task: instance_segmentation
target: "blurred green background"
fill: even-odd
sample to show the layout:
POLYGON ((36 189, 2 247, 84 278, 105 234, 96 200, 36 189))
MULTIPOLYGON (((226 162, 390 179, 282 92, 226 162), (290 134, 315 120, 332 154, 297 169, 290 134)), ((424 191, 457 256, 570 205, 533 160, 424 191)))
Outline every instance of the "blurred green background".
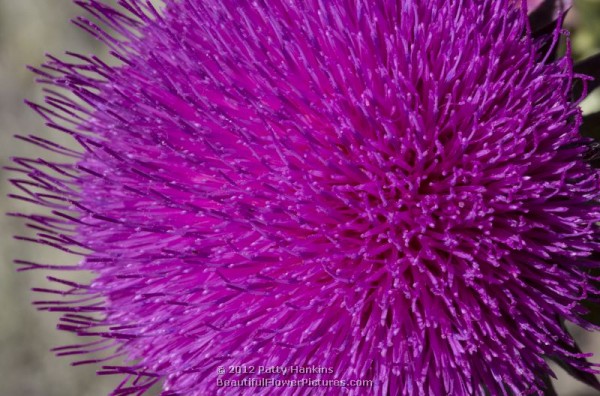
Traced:
MULTIPOLYGON (((600 51, 600 0, 574 0, 574 12, 571 13, 567 21, 569 29, 572 31, 572 46, 575 59, 581 59, 594 54, 600 51)), ((598 90, 585 100, 582 106, 585 112, 592 112, 600 110, 600 90, 598 90)))
MULTIPOLYGON (((44 251, 31 244, 20 243, 11 239, 11 234, 26 234, 22 221, 0 215, 2 264, 0 268, 0 396, 101 396, 109 394, 118 382, 118 378, 95 376, 93 366, 71 367, 69 358, 57 358, 48 350, 53 347, 79 342, 72 335, 55 330, 57 315, 36 312, 31 302, 35 297, 29 288, 43 286, 46 274, 39 272, 16 273, 11 263, 15 258, 45 261, 59 263, 72 263, 74 259, 55 252, 44 251)), ((40 102, 42 98, 40 88, 34 84, 33 76, 25 69, 25 65, 38 65, 43 62, 44 53, 61 54, 67 50, 84 53, 104 53, 103 49, 87 35, 68 22, 70 18, 82 13, 70 0, 0 0, 0 118, 2 122, 2 133, 0 137, 0 165, 7 166, 11 156, 37 157, 43 154, 32 146, 20 143, 11 137, 17 133, 37 133, 43 136, 56 136, 56 133, 45 128, 39 118, 22 103, 24 98, 40 102)), ((600 51, 600 0, 577 0, 567 22, 572 34, 573 50, 577 59, 600 51)), ((598 394, 567 376, 564 372, 557 370, 556 388, 560 396, 590 396, 598 394)), ((600 361, 600 334, 591 334, 578 329, 572 329, 584 351, 596 353, 595 361, 600 361)), ((10 190, 6 178, 2 176, 0 203, 3 212, 30 212, 31 208, 24 204, 5 198, 10 190)), ((600 91, 584 102, 584 111, 600 110, 600 91)))

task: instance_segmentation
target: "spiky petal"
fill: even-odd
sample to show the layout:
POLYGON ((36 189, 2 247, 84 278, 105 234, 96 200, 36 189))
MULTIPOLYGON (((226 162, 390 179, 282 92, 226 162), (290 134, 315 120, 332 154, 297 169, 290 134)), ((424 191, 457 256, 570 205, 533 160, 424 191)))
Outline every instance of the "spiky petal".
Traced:
MULTIPOLYGON (((40 76, 80 97, 85 107, 57 93, 49 94, 49 107, 34 106, 56 128, 73 135, 83 146, 78 154, 47 141, 27 140, 77 158, 77 165, 51 165, 54 177, 40 171, 45 162, 16 161, 45 194, 20 186, 30 200, 55 210, 53 218, 36 218, 51 230, 39 232, 38 241, 83 254, 79 269, 93 271, 97 278, 89 285, 66 283, 67 295, 82 296, 71 304, 48 303, 50 309, 66 311, 61 328, 105 338, 98 346, 67 349, 66 353, 115 347, 133 363, 128 367, 106 366, 104 373, 122 373, 130 377, 114 394, 138 394, 164 378, 164 395, 230 394, 216 380, 273 379, 373 380, 372 387, 344 387, 343 392, 354 395, 406 395, 541 394, 550 373, 545 357, 553 357, 577 373, 594 372, 562 324, 565 319, 584 326, 582 300, 597 295, 597 285, 587 271, 599 265, 590 255, 598 246, 598 172, 585 163, 580 110, 571 98, 574 75, 570 55, 554 60, 547 55, 547 38, 533 39, 524 7, 514 1, 378 0, 282 1, 191 0, 169 1, 163 13, 139 1, 122 1, 134 16, 126 16, 95 0, 82 3, 122 36, 121 42, 81 19, 80 23, 108 44, 124 65, 111 68, 96 58, 78 57, 79 66, 52 58, 40 76), (327 368, 319 376, 242 373, 217 375, 219 367, 295 366, 327 368)), ((309 395, 312 387, 261 387, 256 384, 236 390, 236 394, 309 395)), ((336 395, 341 389, 328 382, 319 392, 336 395)))

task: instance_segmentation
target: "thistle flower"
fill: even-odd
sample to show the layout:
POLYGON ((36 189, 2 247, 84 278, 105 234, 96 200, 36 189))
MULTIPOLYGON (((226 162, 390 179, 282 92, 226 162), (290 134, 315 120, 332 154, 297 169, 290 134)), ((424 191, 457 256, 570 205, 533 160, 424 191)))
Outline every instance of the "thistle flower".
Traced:
MULTIPOLYGON (((96 57, 73 54, 70 62, 51 57, 43 69, 35 69, 42 83, 52 85, 44 105, 31 104, 52 127, 77 139, 78 151, 34 136, 20 138, 66 157, 62 163, 16 158, 14 183, 23 194, 15 196, 51 209, 52 214, 26 216, 39 232, 33 240, 83 257, 73 270, 91 271, 96 277, 89 285, 51 277, 57 288, 39 290, 64 296, 64 300, 39 302, 43 309, 64 313, 58 328, 100 340, 58 349, 60 355, 104 351, 107 360, 124 356, 126 365, 106 363, 101 373, 126 376, 113 395, 141 394, 161 380, 164 395, 254 394, 447 395, 540 394, 550 390, 548 358, 554 359, 580 379, 600 389, 595 372, 564 327, 565 320, 595 330, 585 319, 584 300, 598 296, 597 270, 599 173, 585 161, 587 140, 580 136, 579 127, 589 125, 577 105, 596 82, 583 75, 598 64, 598 57, 574 66, 569 53, 556 57, 562 12, 527 15, 527 5, 513 0, 301 1, 170 0, 161 12, 140 0, 122 0, 120 10, 92 0, 78 2, 111 29, 111 33, 82 18, 75 22, 104 42, 121 64, 113 67, 96 57), (260 373, 260 367, 326 369, 318 374, 260 373), (266 386, 255 379, 328 381, 297 386, 266 386), (247 381, 239 388, 221 387, 219 380, 247 381), (372 386, 349 386, 349 380, 373 380, 372 386), (332 379, 347 381, 347 387, 336 386, 332 379)), ((19 261, 23 269, 68 269, 63 266, 19 261)))

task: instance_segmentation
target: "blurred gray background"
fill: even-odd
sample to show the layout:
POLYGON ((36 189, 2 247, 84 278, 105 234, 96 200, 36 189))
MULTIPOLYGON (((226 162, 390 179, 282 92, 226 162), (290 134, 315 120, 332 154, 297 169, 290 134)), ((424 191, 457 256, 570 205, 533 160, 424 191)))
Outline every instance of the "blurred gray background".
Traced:
MULTIPOLYGON (((16 258, 59 263, 73 263, 73 258, 39 248, 34 245, 11 240, 12 234, 28 234, 20 220, 0 215, 0 250, 2 254, 0 269, 0 396, 101 396, 109 394, 118 382, 117 377, 97 377, 93 366, 71 367, 69 358, 57 358, 48 350, 53 347, 80 342, 70 334, 55 330, 57 315, 45 312, 37 312, 31 303, 36 297, 29 289, 43 286, 46 274, 40 271, 17 273, 11 262, 16 258)), ((86 34, 69 23, 69 19, 83 12, 68 0, 0 0, 0 118, 2 127, 0 137, 0 166, 7 166, 10 162, 9 158, 15 156, 37 157, 46 154, 12 138, 14 134, 38 133, 43 136, 54 136, 58 134, 45 128, 39 118, 22 103, 24 98, 42 102, 40 87, 34 85, 32 74, 25 69, 25 65, 40 65, 46 52, 59 55, 67 50, 86 54, 93 53, 101 54, 105 51, 86 34)), ((574 31, 573 45, 577 58, 599 51, 600 46, 600 0, 582 0, 575 3, 579 13, 572 13, 569 22, 574 31)), ((560 396, 589 396, 598 394, 557 370, 558 378, 556 386, 560 396)), ((30 212, 31 208, 24 204, 4 198, 11 190, 2 170, 0 198, 1 212, 30 212)), ((584 351, 597 353, 596 361, 600 361, 600 334, 590 334, 574 328, 575 334, 584 351)), ((585 103, 585 111, 600 108, 600 101, 596 95, 585 103)))
MULTIPOLYGON (((97 377, 93 366, 70 367, 70 358, 58 358, 48 349, 77 342, 71 334, 56 330, 58 315, 44 312, 37 312, 31 304, 32 300, 49 296, 35 295, 29 290, 33 287, 44 287, 46 274, 36 271, 17 274, 11 262, 16 258, 58 263, 72 263, 74 259, 52 251, 40 249, 35 245, 11 240, 11 234, 28 234, 20 220, 0 215, 0 250, 2 254, 2 263, 0 267, 0 396, 99 396, 109 394, 119 382, 117 377, 97 377)), ((61 56, 66 50, 84 53, 103 53, 98 43, 68 21, 83 12, 69 0, 0 0, 0 118, 2 127, 0 137, 0 159, 2 167, 8 165, 10 157, 20 156, 37 158, 46 154, 26 144, 13 139, 14 134, 38 133, 44 136, 55 136, 23 102, 25 98, 38 102, 43 101, 40 87, 35 85, 33 74, 26 70, 25 65, 39 65, 43 62, 45 52, 61 56)), ((7 192, 15 192, 7 186, 6 172, 2 171, 0 202, 3 212, 30 212, 32 208, 21 202, 6 199, 7 192)), ((66 138, 58 137, 65 143, 66 138)))

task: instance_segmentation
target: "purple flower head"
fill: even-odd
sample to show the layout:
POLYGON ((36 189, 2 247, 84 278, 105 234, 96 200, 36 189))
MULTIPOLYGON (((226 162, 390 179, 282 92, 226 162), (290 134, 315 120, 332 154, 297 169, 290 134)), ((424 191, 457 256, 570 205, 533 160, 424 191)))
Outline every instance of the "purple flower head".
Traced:
MULTIPOLYGON (((102 373, 121 373, 126 378, 113 395, 139 394, 163 380, 163 395, 474 395, 541 394, 548 387, 550 371, 545 358, 554 359, 581 379, 600 388, 586 359, 564 327, 565 320, 593 329, 585 319, 584 300, 598 295, 597 279, 589 271, 600 267, 597 258, 599 173, 585 161, 587 141, 578 132, 584 122, 578 104, 587 89, 582 71, 599 59, 574 67, 570 54, 554 56, 561 30, 554 21, 528 20, 526 4, 510 0, 376 0, 255 0, 170 0, 160 12, 141 0, 121 0, 121 11, 93 0, 80 3, 113 30, 106 32, 83 18, 76 22, 106 43, 121 64, 112 67, 93 56, 72 55, 71 62, 51 58, 38 73, 42 82, 62 89, 49 91, 46 106, 32 105, 54 128, 78 140, 78 151, 32 136, 22 138, 68 158, 64 162, 15 159, 21 198, 51 209, 52 215, 28 215, 39 231, 34 241, 81 255, 79 269, 96 275, 89 285, 50 277, 66 300, 41 302, 45 309, 64 312, 59 328, 100 338, 88 344, 59 348, 61 355, 103 350, 107 359, 122 355, 127 364, 105 363, 102 373), (256 381, 323 381, 288 386, 256 381), (261 368, 280 367, 276 373, 260 372, 261 368)), ((24 268, 65 269, 60 266, 20 261, 24 268)))

